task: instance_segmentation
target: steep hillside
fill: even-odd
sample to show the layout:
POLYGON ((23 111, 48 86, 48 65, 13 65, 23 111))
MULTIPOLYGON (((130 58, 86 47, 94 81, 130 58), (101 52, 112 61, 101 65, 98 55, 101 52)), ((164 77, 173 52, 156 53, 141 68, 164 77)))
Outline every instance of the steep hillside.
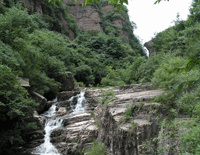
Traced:
POLYGON ((146 59, 143 49, 138 40, 133 34, 133 25, 129 20, 126 7, 123 7, 120 13, 115 10, 108 11, 111 7, 106 2, 102 2, 97 5, 86 6, 86 11, 78 4, 66 4, 62 2, 50 3, 38 0, 23 1, 7 0, 3 0, 4 3, 0 3, 0 99, 0 122, 3 126, 0 133, 0 148, 2 155, 12 151, 10 148, 14 148, 25 143, 31 137, 27 137, 25 133, 30 132, 34 129, 41 128, 32 118, 33 111, 40 106, 31 98, 36 94, 44 95, 47 99, 41 98, 45 100, 45 106, 47 100, 51 100, 56 97, 56 94, 61 91, 67 91, 74 88, 73 83, 75 80, 75 86, 111 86, 135 83, 138 81, 138 76, 135 72, 137 66, 146 59), (20 86, 20 77, 28 78, 31 87, 25 89, 20 86))
POLYGON ((200 114, 199 110, 200 104, 199 100, 200 94, 199 92, 200 88, 200 79, 199 75, 200 71, 200 50, 199 46, 200 38, 200 11, 199 13, 200 4, 200 0, 194 0, 190 8, 190 13, 186 21, 181 20, 179 14, 177 16, 177 20, 175 21, 175 25, 155 35, 155 37, 145 45, 151 50, 151 57, 138 68, 142 71, 143 79, 139 81, 151 81, 154 86, 166 90, 166 93, 156 99, 164 105, 165 105, 164 112, 164 119, 161 124, 161 133, 157 140, 160 140, 160 146, 157 151, 162 154, 172 154, 176 155, 181 154, 199 154, 200 143, 199 138, 200 131, 199 120, 200 114))
MULTIPOLYGON (((77 35, 78 31, 78 28, 80 32, 81 31, 96 30, 101 32, 105 32, 107 34, 112 32, 117 36, 123 36, 126 41, 130 44, 133 49, 137 49, 142 56, 146 56, 137 38, 133 34, 133 30, 135 26, 135 23, 129 21, 128 12, 127 8, 124 5, 120 13, 119 11, 113 10, 113 6, 108 4, 108 1, 99 1, 99 4, 94 4, 81 7, 84 0, 81 0, 76 3, 73 1, 68 0, 64 0, 55 4, 52 2, 48 2, 41 0, 18 0, 27 8, 29 13, 38 13, 42 15, 45 21, 49 23, 50 25, 49 29, 55 31, 66 34, 72 41, 77 35)), ((8 6, 12 5, 10 1, 6 0, 1 0, 8 6)))

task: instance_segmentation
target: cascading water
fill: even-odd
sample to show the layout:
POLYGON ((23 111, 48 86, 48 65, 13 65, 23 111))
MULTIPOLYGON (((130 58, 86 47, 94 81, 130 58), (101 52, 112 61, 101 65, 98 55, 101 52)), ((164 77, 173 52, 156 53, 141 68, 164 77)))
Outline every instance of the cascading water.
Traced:
POLYGON ((70 114, 75 114, 81 112, 85 112, 85 106, 87 105, 87 101, 84 96, 85 94, 85 92, 83 91, 81 91, 80 94, 77 95, 72 97, 67 101, 70 101, 71 103, 70 107, 71 106, 72 113, 70 114), (72 103, 75 97, 77 97, 77 104, 74 106, 72 103))
POLYGON ((50 141, 50 136, 53 130, 62 126, 62 122, 63 120, 59 118, 55 118, 57 119, 47 119, 45 125, 45 129, 44 129, 46 133, 45 135, 44 142, 44 143, 34 149, 36 150, 32 152, 33 154, 48 155, 60 155, 57 149, 53 145, 50 141))
MULTIPOLYGON (((46 121, 44 131, 45 129, 45 132, 44 143, 37 147, 36 147, 32 153, 32 154, 49 155, 60 155, 60 154, 53 144, 50 141, 50 136, 53 130, 62 126, 63 119, 59 118, 51 118, 54 117, 56 114, 56 108, 58 101, 57 103, 57 98, 51 102, 54 102, 54 104, 49 108, 50 109, 41 115, 48 118, 46 121)), ((80 112, 84 112, 85 110, 85 106, 87 105, 87 101, 84 96, 85 92, 81 91, 80 94, 77 95, 72 97, 67 101, 70 101, 71 103, 71 107, 72 113, 70 114, 75 114, 80 112), (72 103, 75 97, 76 99, 77 97, 77 103, 74 107, 72 104, 72 103)))
POLYGON ((42 114, 41 115, 45 117, 52 117, 56 115, 57 99, 56 97, 52 102, 55 104, 51 104, 53 105, 49 108, 50 109, 42 114))
MULTIPOLYGON (((63 119, 59 118, 50 118, 46 120, 44 131, 45 129, 45 132, 44 143, 37 147, 36 147, 32 153, 32 154, 49 155, 60 155, 57 149, 53 145, 50 141, 50 136, 53 130, 62 126, 63 119)), ((52 117, 56 115, 56 111, 57 99, 54 100, 55 103, 50 107, 48 111, 47 111, 43 114, 41 115, 47 117, 52 117)))

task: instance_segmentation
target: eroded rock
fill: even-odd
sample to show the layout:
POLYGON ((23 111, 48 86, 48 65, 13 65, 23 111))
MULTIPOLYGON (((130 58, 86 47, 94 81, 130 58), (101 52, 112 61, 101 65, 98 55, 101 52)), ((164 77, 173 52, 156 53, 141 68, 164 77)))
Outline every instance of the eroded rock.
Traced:
POLYGON ((39 113, 43 113, 44 112, 47 105, 47 99, 43 96, 38 93, 34 92, 32 92, 32 97, 36 102, 37 103, 39 104, 37 108, 37 112, 39 113))
MULTIPOLYGON (((95 120, 99 122, 99 129, 98 140, 104 143, 108 149, 111 154, 124 155, 128 155, 132 154, 136 155, 141 154, 143 150, 141 149, 142 143, 151 139, 158 135, 159 129, 158 131, 157 120, 154 116, 155 116, 156 110, 161 105, 158 103, 146 103, 147 100, 156 96, 160 95, 163 91, 159 90, 152 90, 140 91, 142 87, 138 88, 136 84, 135 89, 131 88, 124 90, 125 94, 120 93, 122 92, 114 91, 119 93, 115 96, 116 98, 107 104, 107 108, 104 106, 99 106, 95 109, 94 113, 95 117, 95 120), (133 109, 132 114, 132 118, 127 121, 126 115, 124 113, 131 104, 133 109), (151 115, 151 118, 148 116, 151 115)), ((123 88, 119 88, 123 90, 123 88)))
MULTIPOLYGON (((133 85, 120 86, 106 89, 86 90, 85 95, 86 99, 88 99, 87 108, 86 106, 87 111, 75 114, 70 114, 70 109, 72 103, 68 100, 73 96, 75 96, 81 92, 64 92, 60 93, 58 99, 59 99, 57 115, 56 117, 61 117, 63 120, 63 126, 54 130, 51 134, 51 141, 56 147, 61 154, 72 154, 77 150, 83 150, 91 146, 95 138, 106 146, 107 150, 107 154, 128 155, 138 155, 146 152, 142 148, 143 143, 158 135, 159 131, 157 124, 156 114, 157 110, 161 105, 158 103, 148 103, 147 101, 155 96, 159 95, 164 91, 160 90, 151 90, 151 84, 137 84, 133 85), (115 93, 115 97, 107 104, 107 106, 99 104, 101 99, 100 94, 104 91, 112 91, 115 93), (131 112, 131 117, 127 119, 125 113, 129 107, 131 112)), ((32 143, 36 145, 39 143, 39 140, 32 143)), ((154 144, 151 145, 154 147, 154 144)))
POLYGON ((69 91, 67 92, 62 92, 58 93, 57 97, 58 99, 58 101, 63 101, 68 100, 73 96, 75 96, 81 92, 75 91, 69 91))

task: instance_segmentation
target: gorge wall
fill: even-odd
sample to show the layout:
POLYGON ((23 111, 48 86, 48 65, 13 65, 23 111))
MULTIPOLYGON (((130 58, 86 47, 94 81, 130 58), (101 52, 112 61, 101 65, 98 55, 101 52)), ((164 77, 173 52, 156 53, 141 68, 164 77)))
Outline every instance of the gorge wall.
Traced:
MULTIPOLYGON (((74 17, 77 24, 77 28, 81 31, 95 30, 103 32, 105 27, 103 27, 102 23, 104 22, 102 21, 104 17, 108 12, 113 10, 113 6, 111 5, 102 5, 96 4, 84 6, 82 8, 82 2, 83 4, 84 0, 80 0, 76 3, 72 0, 73 1, 67 0, 63 0, 63 2, 66 8, 67 8, 67 12, 74 17)), ((44 17, 50 18, 50 14, 52 13, 46 12, 52 9, 51 8, 47 8, 51 5, 56 5, 58 4, 53 4, 46 2, 42 0, 20 0, 18 1, 23 2, 24 6, 27 8, 28 12, 35 12, 40 14, 44 17)), ((70 27, 71 23, 71 21, 66 20, 65 16, 64 15, 60 9, 56 6, 54 6, 55 11, 62 15, 59 17, 59 21, 58 22, 57 20, 57 25, 60 21, 62 29, 62 33, 64 33, 72 40, 74 39, 76 35, 76 30, 75 29, 70 27)), ((112 19, 112 23, 116 25, 120 30, 120 34, 124 37, 126 41, 129 41, 127 32, 122 29, 124 29, 124 25, 127 19, 128 18, 123 16, 122 18, 118 18, 112 19)), ((4 3, 10 3, 6 0, 0 0, 4 3)), ((115 14, 121 14, 117 11, 115 11, 115 14)))
MULTIPOLYGON (((84 0, 80 0, 75 3, 74 1, 68 0, 63 0, 63 3, 69 6, 68 10, 70 14, 72 14, 75 18, 79 29, 84 31, 91 30, 97 30, 102 32, 103 30, 101 26, 102 19, 100 17, 98 12, 98 8, 94 6, 90 5, 89 5, 82 7, 82 2, 83 4, 84 0)), ((112 6, 110 6, 111 8, 109 9, 112 9, 112 6)))

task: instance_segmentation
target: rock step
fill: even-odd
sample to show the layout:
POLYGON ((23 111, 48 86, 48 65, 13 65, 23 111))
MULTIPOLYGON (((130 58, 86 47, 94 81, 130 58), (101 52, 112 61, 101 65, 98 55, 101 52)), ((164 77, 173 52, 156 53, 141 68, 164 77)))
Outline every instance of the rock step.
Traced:
MULTIPOLYGON (((150 91, 135 92, 133 93, 121 94, 114 96, 118 99, 116 99, 117 103, 130 101, 135 102, 140 102, 145 101, 152 98, 157 96, 163 93, 163 91, 161 90, 148 90, 150 91)), ((110 105, 109 103, 108 106, 110 105)))
POLYGON ((64 126, 65 126, 75 123, 85 121, 90 119, 91 118, 91 114, 89 113, 77 113, 79 114, 75 114, 67 115, 62 117, 64 126))
POLYGON ((118 93, 115 97, 117 97, 107 104, 107 107, 100 105, 94 110, 94 114, 95 118, 99 123, 99 129, 98 140, 104 143, 107 147, 111 154, 126 155, 135 154, 133 155, 138 155, 142 153, 142 149, 141 147, 142 143, 153 138, 157 136, 158 132, 157 120, 155 116, 158 108, 162 105, 158 103, 147 103, 146 101, 163 93, 163 90, 149 90, 134 92, 130 92, 133 90, 127 90, 129 91, 123 90, 127 93, 122 94, 118 93), (128 113, 125 112, 129 109, 128 113))
POLYGON ((44 139, 35 139, 37 140, 33 140, 28 143, 26 143, 25 147, 31 149, 36 147, 42 144, 43 142, 44 144, 44 139))
POLYGON ((95 124, 95 120, 91 119, 90 120, 79 122, 74 123, 60 128, 53 131, 51 135, 51 141, 58 149, 59 147, 60 152, 64 154, 70 154, 70 151, 73 151, 78 149, 87 148, 91 145, 94 139, 97 139, 98 132, 98 128, 95 124))
POLYGON ((132 103, 125 103, 119 104, 114 107, 110 108, 109 112, 110 112, 111 115, 115 120, 117 122, 121 119, 125 118, 125 114, 124 114, 127 110, 127 109, 131 110, 132 114, 132 116, 136 119, 150 119, 150 117, 155 116, 156 113, 158 108, 162 105, 158 103, 142 103, 136 102, 138 103, 134 103, 130 102, 132 103))
POLYGON ((142 83, 140 84, 126 85, 114 87, 102 89, 90 89, 86 91, 86 97, 91 96, 95 98, 100 96, 100 94, 104 91, 114 91, 115 95, 122 94, 130 93, 139 92, 147 90, 151 90, 151 88, 152 84, 148 83, 142 83))
POLYGON ((51 137, 58 137, 64 135, 70 135, 70 137, 74 137, 73 136, 77 137, 77 135, 81 134, 79 133, 83 134, 87 133, 87 134, 91 132, 96 132, 98 129, 96 125, 95 126, 95 122, 92 118, 91 120, 79 122, 72 124, 69 125, 64 127, 59 127, 61 128, 56 129, 52 132, 51 137))

